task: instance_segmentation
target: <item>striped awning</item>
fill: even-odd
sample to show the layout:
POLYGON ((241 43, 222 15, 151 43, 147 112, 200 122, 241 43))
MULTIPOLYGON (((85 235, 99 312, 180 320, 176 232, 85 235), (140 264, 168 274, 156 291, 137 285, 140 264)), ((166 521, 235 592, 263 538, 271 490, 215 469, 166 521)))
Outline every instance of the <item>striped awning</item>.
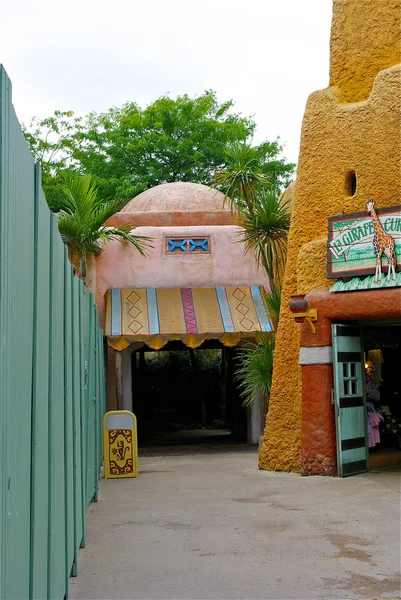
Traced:
POLYGON ((122 350, 133 342, 142 342, 154 349, 160 349, 170 340, 181 340, 189 347, 196 348, 209 339, 217 339, 227 346, 236 346, 242 338, 254 338, 258 333, 272 331, 263 297, 264 290, 258 286, 239 286, 235 287, 200 288, 116 289, 108 290, 106 308, 106 334, 110 345, 117 350, 122 350))

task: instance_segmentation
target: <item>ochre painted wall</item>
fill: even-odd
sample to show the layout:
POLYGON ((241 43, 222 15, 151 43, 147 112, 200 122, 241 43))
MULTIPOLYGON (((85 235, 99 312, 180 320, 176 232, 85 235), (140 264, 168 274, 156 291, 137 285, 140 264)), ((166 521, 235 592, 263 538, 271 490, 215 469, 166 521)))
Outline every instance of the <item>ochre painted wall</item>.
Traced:
POLYGON ((379 207, 401 204, 400 163, 401 91, 400 52, 400 24, 401 0, 334 0, 331 45, 331 76, 329 89, 312 93, 308 100, 303 121, 299 162, 293 204, 287 263, 284 280, 281 314, 277 340, 272 390, 264 438, 260 453, 259 462, 261 469, 299 471, 302 410, 301 394, 302 390, 301 369, 298 364, 300 335, 300 327, 291 317, 288 306, 291 295, 308 293, 312 290, 328 290, 333 282, 326 278, 327 218, 342 212, 346 213, 364 211, 367 200, 374 199, 379 207), (357 190, 354 196, 348 196, 345 183, 349 171, 355 171, 357 178, 357 190))
POLYGON ((331 36, 330 85, 336 92, 341 102, 358 102, 368 99, 377 73, 400 62, 400 25, 401 13, 399 0, 334 0, 333 7, 333 16, 331 36))

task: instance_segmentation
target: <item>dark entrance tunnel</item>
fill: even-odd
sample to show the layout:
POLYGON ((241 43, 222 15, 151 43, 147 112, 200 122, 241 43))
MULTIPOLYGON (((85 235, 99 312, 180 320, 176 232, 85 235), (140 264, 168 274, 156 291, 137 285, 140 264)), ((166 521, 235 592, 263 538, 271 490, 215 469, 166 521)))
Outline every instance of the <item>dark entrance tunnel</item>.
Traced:
POLYGON ((141 424, 139 431, 139 447, 150 446, 187 445, 213 445, 246 443, 247 431, 247 411, 242 406, 242 401, 235 380, 235 368, 237 348, 226 348, 216 340, 205 341, 199 348, 192 350, 179 341, 171 341, 160 351, 155 351, 145 346, 131 354, 133 410, 141 424))

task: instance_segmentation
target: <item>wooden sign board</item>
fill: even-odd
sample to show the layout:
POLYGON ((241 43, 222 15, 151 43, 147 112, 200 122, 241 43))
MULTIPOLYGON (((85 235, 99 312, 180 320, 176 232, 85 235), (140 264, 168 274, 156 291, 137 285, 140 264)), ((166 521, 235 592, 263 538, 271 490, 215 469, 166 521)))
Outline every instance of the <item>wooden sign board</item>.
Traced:
MULTIPOLYGON (((362 277, 375 274, 376 256, 373 242, 376 234, 381 233, 377 231, 378 225, 365 210, 364 212, 352 213, 329 218, 328 227, 327 272, 328 278, 362 277)), ((401 271, 401 206, 395 206, 376 210, 377 216, 383 231, 388 235, 392 237, 395 243, 396 271, 401 271)), ((388 262, 384 252, 382 259, 383 278, 387 274, 388 262)))

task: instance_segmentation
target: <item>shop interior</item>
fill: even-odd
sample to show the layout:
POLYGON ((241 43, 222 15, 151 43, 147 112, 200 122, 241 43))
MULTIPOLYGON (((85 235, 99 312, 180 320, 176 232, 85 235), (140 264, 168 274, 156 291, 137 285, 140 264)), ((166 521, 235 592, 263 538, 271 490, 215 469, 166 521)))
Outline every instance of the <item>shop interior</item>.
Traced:
POLYGON ((367 417, 369 457, 369 470, 392 467, 401 465, 401 324, 392 326, 368 327, 362 327, 365 364, 367 417))

